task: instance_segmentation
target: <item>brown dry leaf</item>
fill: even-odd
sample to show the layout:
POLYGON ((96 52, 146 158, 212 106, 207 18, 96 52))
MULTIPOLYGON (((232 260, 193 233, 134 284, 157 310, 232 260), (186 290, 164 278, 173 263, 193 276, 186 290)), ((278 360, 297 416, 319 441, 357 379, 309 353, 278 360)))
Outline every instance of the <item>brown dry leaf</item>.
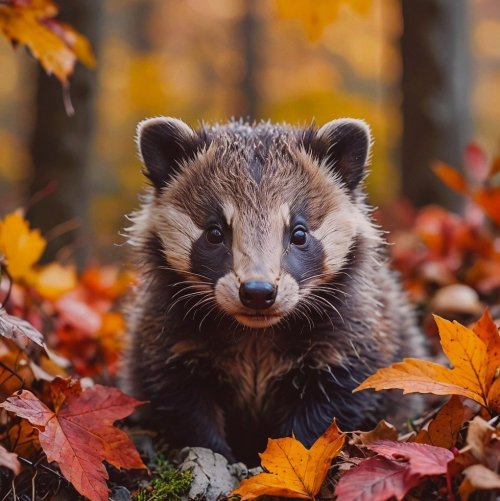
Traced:
POLYGON ((500 463, 500 430, 497 430, 486 421, 477 415, 469 424, 467 436, 467 447, 476 459, 481 463, 492 469, 496 469, 500 463))
POLYGON ((26 45, 34 56, 49 74, 53 74, 63 83, 67 83, 69 77, 72 73, 77 60, 91 67, 95 65, 95 60, 88 40, 66 24, 59 22, 54 19, 58 12, 56 4, 51 0, 7 0, 0 4, 0 32, 13 43, 26 45))
POLYGON ((18 455, 29 459, 34 457, 40 451, 40 444, 38 438, 38 431, 27 421, 21 418, 18 423, 14 423, 8 430, 8 438, 9 448, 18 455))
POLYGON ((390 423, 384 420, 381 420, 374 429, 366 432, 353 432, 353 438, 352 443, 366 445, 379 440, 389 440, 396 441, 398 437, 398 432, 396 428, 390 423))
POLYGON ((478 325, 472 330, 456 322, 451 322, 435 315, 435 320, 438 326, 442 348, 453 366, 452 370, 432 362, 417 359, 409 358, 385 368, 379 369, 376 373, 365 380, 355 391, 371 388, 378 390, 398 388, 407 393, 431 393, 439 395, 460 395, 471 399, 486 407, 499 411, 499 399, 497 390, 500 386, 494 380, 494 375, 491 368, 500 366, 500 354, 496 348, 492 349, 482 338, 487 336, 492 347, 496 347, 498 342, 492 333, 496 328, 490 316, 485 314, 478 325), (476 331, 482 331, 481 338, 476 331), (484 333, 486 329, 489 334, 484 333))
POLYGON ((458 434, 464 422, 469 416, 467 411, 459 396, 452 396, 450 400, 442 407, 434 419, 430 423, 427 430, 420 430, 413 441, 417 443, 423 443, 446 448, 448 449, 454 446, 456 442, 458 434))
POLYGON ((483 465, 478 464, 470 466, 463 471, 465 479, 460 486, 459 491, 461 501, 467 501, 471 493, 477 490, 487 490, 500 489, 500 475, 483 465))
POLYGON ((263 495, 288 497, 313 500, 319 491, 333 460, 340 451, 344 443, 345 437, 338 428, 335 420, 319 439, 307 450, 296 438, 269 439, 267 449, 261 454, 262 466, 267 471, 243 481, 239 487, 232 492, 230 496, 239 495, 242 501, 251 500, 263 495))
POLYGON ((0 340, 0 360, 1 364, 0 371, 0 401, 3 401, 15 392, 23 388, 31 386, 34 380, 34 375, 30 366, 29 359, 26 355, 14 342, 7 340, 0 340))

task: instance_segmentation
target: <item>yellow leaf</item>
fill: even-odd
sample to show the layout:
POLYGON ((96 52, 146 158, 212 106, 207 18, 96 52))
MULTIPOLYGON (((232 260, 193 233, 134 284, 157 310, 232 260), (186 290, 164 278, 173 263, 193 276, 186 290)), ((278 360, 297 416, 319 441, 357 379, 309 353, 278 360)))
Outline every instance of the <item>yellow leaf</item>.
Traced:
POLYGON ((67 292, 73 289, 77 286, 77 275, 74 266, 62 266, 56 263, 52 263, 40 269, 42 270, 37 273, 34 285, 38 293, 43 297, 50 300, 55 300, 67 292))
POLYGON ((3 255, 6 262, 8 272, 14 280, 25 280, 29 282, 34 279, 33 267, 40 258, 45 248, 46 243, 38 230, 30 230, 27 222, 23 217, 19 210, 6 216, 0 223, 0 254, 3 255))
POLYGON ((329 469, 333 458, 337 456, 343 446, 345 438, 334 421, 321 437, 314 443, 310 449, 306 449, 300 442, 293 438, 269 439, 267 448, 261 455, 262 465, 267 471, 243 481, 239 487, 230 494, 239 495, 242 501, 254 499, 263 495, 288 497, 313 500, 319 491, 329 469))
POLYGON ((473 331, 456 322, 451 322, 442 318, 435 316, 443 349, 453 366, 452 370, 428 361, 409 358, 385 368, 379 369, 376 373, 365 380, 355 391, 371 388, 377 390, 397 388, 402 390, 406 393, 431 393, 441 395, 451 394, 464 396, 473 400, 486 407, 498 410, 500 385, 493 381, 491 374, 492 367, 498 367, 500 363, 500 351, 489 348, 485 342, 486 336, 491 336, 493 345, 497 346, 498 341, 494 336, 493 332, 477 334, 477 331, 483 331, 488 325, 488 317, 492 323, 491 317, 484 315, 473 331))
POLYGON ((0 33, 13 42, 26 45, 34 56, 49 74, 54 74, 61 82, 66 83, 73 71, 77 59, 88 66, 92 66, 96 63, 93 54, 87 39, 78 33, 71 27, 54 19, 58 12, 58 8, 52 0, 30 0, 21 2, 8 2, 0 5, 0 33))
POLYGON ((301 20, 307 36, 310 41, 317 41, 321 36, 325 28, 337 18, 339 10, 342 5, 348 6, 361 14, 366 14, 369 10, 371 6, 371 0, 316 0, 312 1, 302 0, 276 0, 278 15, 283 18, 297 18, 301 20))

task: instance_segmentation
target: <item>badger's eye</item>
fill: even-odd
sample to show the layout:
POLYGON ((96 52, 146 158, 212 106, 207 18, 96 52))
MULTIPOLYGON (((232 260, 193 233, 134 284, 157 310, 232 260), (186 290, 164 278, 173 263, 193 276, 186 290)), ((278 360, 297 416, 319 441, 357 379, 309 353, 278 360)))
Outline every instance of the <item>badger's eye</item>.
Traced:
POLYGON ((224 238, 223 239, 223 234, 220 228, 216 226, 211 226, 206 232, 206 238, 209 243, 216 245, 222 243, 224 238))
POLYGON ((306 229, 302 226, 298 226, 293 229, 290 240, 292 244, 297 246, 301 246, 305 244, 307 240, 307 234, 306 229))

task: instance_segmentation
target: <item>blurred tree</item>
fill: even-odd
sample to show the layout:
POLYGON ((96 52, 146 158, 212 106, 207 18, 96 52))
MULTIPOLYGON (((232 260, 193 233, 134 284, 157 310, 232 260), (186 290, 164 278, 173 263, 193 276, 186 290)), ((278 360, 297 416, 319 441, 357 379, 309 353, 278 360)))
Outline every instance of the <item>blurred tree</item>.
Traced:
MULTIPOLYGON (((90 246, 89 223, 89 173, 88 164, 94 118, 94 101, 97 84, 97 77, 96 73, 80 66, 76 70, 70 81, 71 98, 76 112, 72 117, 66 113, 60 84, 55 78, 47 76, 44 70, 38 69, 34 124, 30 150, 32 159, 33 172, 28 189, 32 202, 27 215, 32 224, 42 230, 49 238, 44 260, 51 260, 61 248, 69 246, 77 263, 81 266, 85 260, 90 246)), ((60 0, 60 19, 69 23, 88 37, 95 51, 98 49, 103 7, 103 0, 60 0)))
POLYGON ((258 30, 258 19, 255 11, 254 0, 245 0, 245 7, 241 22, 241 34, 243 47, 242 51, 245 63, 242 85, 244 96, 244 107, 242 113, 243 116, 252 119, 258 118, 259 102, 259 93, 257 87, 256 77, 259 64, 259 54, 258 49, 260 41, 258 30))
POLYGON ((403 194, 419 207, 429 203, 438 203, 451 208, 459 208, 460 198, 450 190, 446 189, 429 168, 432 161, 438 159, 455 166, 462 165, 462 154, 466 144, 470 140, 469 85, 470 66, 469 64, 468 23, 467 0, 402 0, 402 10, 404 29, 401 42, 403 69, 402 87, 403 95, 402 186, 403 194))

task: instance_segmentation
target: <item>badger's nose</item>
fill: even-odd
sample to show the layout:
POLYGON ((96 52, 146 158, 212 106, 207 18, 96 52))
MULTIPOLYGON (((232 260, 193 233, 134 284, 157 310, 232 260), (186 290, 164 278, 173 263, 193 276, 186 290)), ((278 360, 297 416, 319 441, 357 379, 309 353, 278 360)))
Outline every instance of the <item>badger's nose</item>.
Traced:
POLYGON ((273 285, 272 283, 260 281, 247 281, 242 283, 239 290, 239 296, 243 305, 249 308, 262 310, 270 307, 274 304, 277 292, 277 286, 273 285))

